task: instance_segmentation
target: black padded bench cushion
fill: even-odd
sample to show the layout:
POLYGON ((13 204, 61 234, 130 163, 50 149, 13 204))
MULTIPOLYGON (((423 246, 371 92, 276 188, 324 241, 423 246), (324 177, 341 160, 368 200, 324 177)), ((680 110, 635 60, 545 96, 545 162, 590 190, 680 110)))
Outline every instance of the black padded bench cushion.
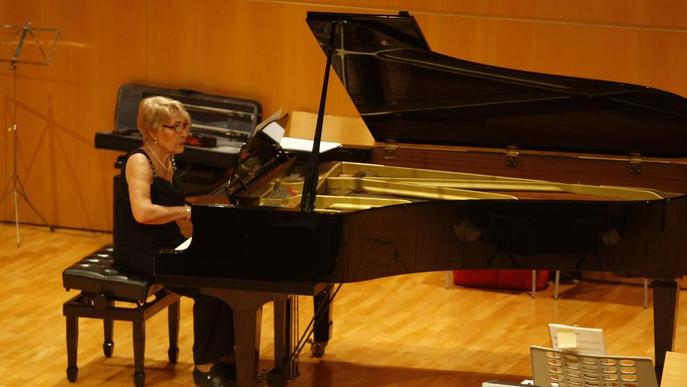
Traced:
POLYGON ((152 283, 150 279, 144 277, 126 274, 116 269, 113 265, 113 245, 105 245, 67 268, 62 272, 63 286, 67 289, 78 289, 85 293, 96 295, 101 294, 110 299, 144 303, 148 295, 156 291, 159 286, 155 285, 155 289, 151 289, 152 283))

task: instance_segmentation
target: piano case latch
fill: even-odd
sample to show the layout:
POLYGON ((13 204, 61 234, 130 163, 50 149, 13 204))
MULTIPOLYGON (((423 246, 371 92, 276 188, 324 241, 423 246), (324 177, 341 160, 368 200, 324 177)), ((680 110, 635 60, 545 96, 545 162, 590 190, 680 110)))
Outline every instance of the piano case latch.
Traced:
POLYGON ((637 153, 631 153, 629 156, 629 171, 631 175, 639 175, 641 174, 642 164, 643 160, 641 154, 637 153))
POLYGON ((519 149, 515 146, 507 146, 505 149, 505 165, 510 168, 516 168, 518 165, 519 149))

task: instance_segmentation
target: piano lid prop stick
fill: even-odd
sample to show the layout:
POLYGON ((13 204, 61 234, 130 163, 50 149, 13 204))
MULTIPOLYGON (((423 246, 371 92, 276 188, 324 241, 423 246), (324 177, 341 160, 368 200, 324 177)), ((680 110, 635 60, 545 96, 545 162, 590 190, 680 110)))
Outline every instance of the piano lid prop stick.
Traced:
POLYGON ((301 212, 311 213, 314 211, 316 195, 316 187, 318 179, 319 153, 327 91, 331 64, 334 51, 334 39, 337 23, 335 20, 330 23, 330 33, 329 42, 326 48, 327 58, 321 95, 313 142, 313 146, 309 161, 304 184, 302 198, 300 205, 301 212))

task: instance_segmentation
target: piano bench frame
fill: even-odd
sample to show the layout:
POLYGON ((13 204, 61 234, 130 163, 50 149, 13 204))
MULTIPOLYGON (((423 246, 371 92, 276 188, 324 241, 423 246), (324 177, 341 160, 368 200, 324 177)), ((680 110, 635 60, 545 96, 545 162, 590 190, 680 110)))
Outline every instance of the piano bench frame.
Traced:
POLYGON ((158 285, 146 286, 146 300, 135 300, 119 297, 115 294, 96 293, 83 290, 63 304, 63 314, 66 318, 67 357, 68 356, 67 377, 70 382, 75 382, 78 374, 77 360, 79 328, 78 318, 91 318, 103 320, 104 333, 103 352, 106 357, 111 357, 114 349, 113 332, 114 321, 131 321, 133 328, 134 367, 134 384, 138 387, 142 387, 145 382, 144 362, 145 346, 145 321, 164 309, 168 309, 169 344, 168 357, 170 364, 176 364, 178 357, 178 337, 180 310, 179 300, 180 296, 158 285))

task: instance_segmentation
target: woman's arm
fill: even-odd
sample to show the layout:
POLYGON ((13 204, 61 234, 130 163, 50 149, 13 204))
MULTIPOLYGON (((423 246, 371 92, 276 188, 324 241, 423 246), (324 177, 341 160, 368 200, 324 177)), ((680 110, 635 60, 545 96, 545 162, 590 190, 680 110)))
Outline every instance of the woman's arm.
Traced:
POLYGON ((132 213, 135 220, 140 223, 145 224, 162 224, 177 220, 188 219, 190 212, 188 206, 165 206, 153 204, 150 197, 150 187, 153 177, 151 168, 148 160, 143 154, 137 153, 129 157, 126 164, 125 177, 127 181, 132 213))

